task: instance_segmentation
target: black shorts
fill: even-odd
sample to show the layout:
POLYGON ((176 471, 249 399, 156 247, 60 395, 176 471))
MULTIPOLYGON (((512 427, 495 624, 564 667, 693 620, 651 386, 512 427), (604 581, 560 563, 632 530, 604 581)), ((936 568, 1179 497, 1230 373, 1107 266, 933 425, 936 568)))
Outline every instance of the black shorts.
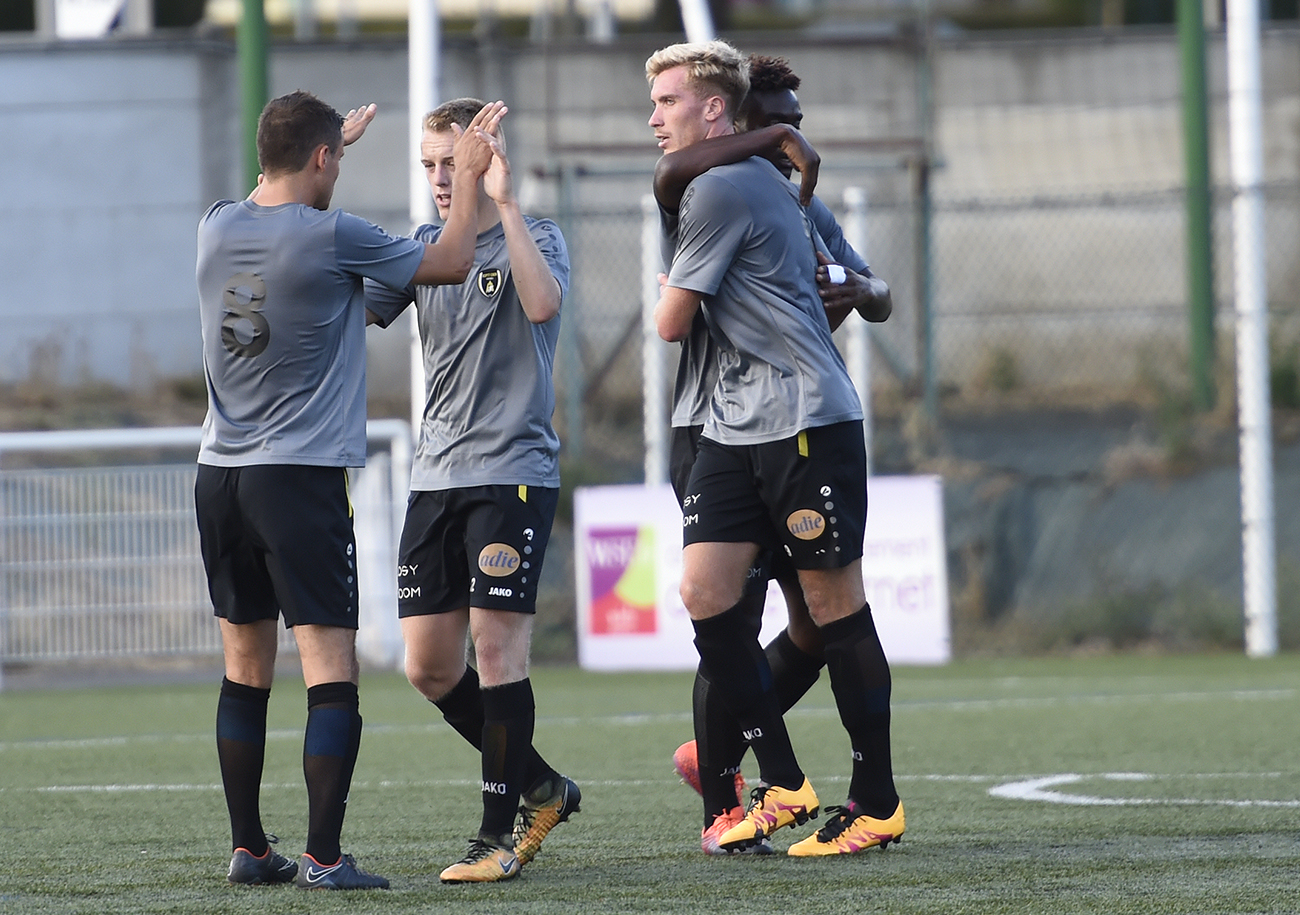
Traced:
POLYGON ((743 446, 724 445, 702 437, 683 503, 685 543, 716 542, 754 542, 787 555, 797 569, 843 568, 862 555, 867 503, 865 446, 861 421, 811 428, 781 441, 743 446))
POLYGON ((538 584, 558 500, 558 489, 528 486, 496 485, 433 491, 414 491, 410 497, 399 549, 398 590, 399 618, 455 611, 469 606, 531 613, 535 612, 538 584))
POLYGON ((697 456, 698 446, 703 427, 697 426, 672 427, 670 434, 669 474, 671 484, 680 505, 684 499, 689 478, 697 456))
MULTIPOLYGON (((696 459, 703 426, 672 427, 670 437, 670 479, 680 507, 684 504, 689 478, 696 459)), ((745 594, 767 591, 767 581, 774 577, 773 564, 779 557, 769 549, 762 549, 748 572, 744 589, 745 594)))
POLYGON ((345 468, 298 465, 256 465, 230 468, 199 464, 194 490, 202 556, 216 615, 238 625, 282 617, 287 628, 297 625, 325 625, 356 630, 358 623, 358 592, 355 543, 345 468))

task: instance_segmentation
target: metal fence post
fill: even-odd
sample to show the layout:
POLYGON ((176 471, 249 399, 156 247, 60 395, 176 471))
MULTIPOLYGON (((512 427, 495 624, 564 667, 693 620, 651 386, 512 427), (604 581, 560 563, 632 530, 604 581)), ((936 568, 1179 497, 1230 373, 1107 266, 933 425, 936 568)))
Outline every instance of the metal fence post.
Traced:
POLYGON ((642 262, 642 349, 643 371, 643 431, 645 447, 644 472, 646 485, 655 485, 667 482, 667 429, 669 420, 665 392, 664 346, 657 333, 653 313, 659 297, 658 274, 663 271, 659 242, 659 225, 658 208, 652 194, 642 196, 641 258, 642 262))
MULTIPOLYGON (((871 378, 870 325, 850 314, 848 321, 848 365, 852 379, 858 392, 864 414, 864 438, 868 475, 872 470, 873 428, 871 378)), ((864 188, 850 187, 844 190, 844 203, 846 210, 845 233, 848 243, 866 260, 867 198, 864 188)))
MULTIPOLYGON (((570 288, 570 301, 566 302, 560 325, 561 364, 565 390, 565 426, 564 449, 572 459, 582 459, 585 453, 584 430, 585 419, 584 412, 585 382, 577 323, 578 319, 578 305, 575 292, 570 288)), ((573 245, 577 235, 574 209, 575 177, 573 165, 561 164, 558 170, 559 182, 559 196, 556 221, 569 247, 571 263, 573 260, 573 245)))

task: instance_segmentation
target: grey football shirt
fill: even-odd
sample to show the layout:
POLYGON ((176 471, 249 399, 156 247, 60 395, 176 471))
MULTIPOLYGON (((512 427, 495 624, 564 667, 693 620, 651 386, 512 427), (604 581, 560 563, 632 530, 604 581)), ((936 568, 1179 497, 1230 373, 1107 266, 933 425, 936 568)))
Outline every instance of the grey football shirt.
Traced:
MULTIPOLYGON (((474 268, 464 284, 391 289, 367 282, 366 305, 385 327, 415 300, 423 348, 426 400, 410 483, 413 490, 438 490, 488 485, 559 486, 559 441, 551 422, 555 404, 552 376, 560 315, 542 324, 532 324, 524 313, 511 274, 504 231, 500 223, 477 237, 474 268)), ((564 238, 553 220, 524 218, 563 295, 569 290, 570 264, 564 238)), ((432 244, 443 228, 428 225, 419 228, 414 237, 432 244)))
POLYGON ((366 454, 365 329, 362 277, 398 285, 409 282, 423 257, 423 244, 390 235, 365 220, 339 210, 323 211, 297 203, 263 207, 251 202, 218 201, 202 216, 198 230, 196 268, 209 405, 198 462, 218 466, 297 464, 325 466, 364 466, 366 454))
MULTIPOLYGON (((671 423, 673 427, 704 426, 709 413, 709 403, 717 377, 717 361, 702 311, 697 314, 688 337, 683 340, 673 388, 671 423)), ((861 274, 869 269, 865 261, 847 241, 841 228, 833 214, 820 198, 814 196, 807 212, 827 252, 833 261, 861 274)), ((678 223, 677 214, 661 208, 661 250, 664 254, 667 269, 671 264, 672 255, 676 248, 678 223)))
POLYGON ((825 247, 828 254, 833 261, 856 273, 863 273, 870 269, 862 257, 846 240, 842 229, 834 215, 821 199, 815 196, 806 211, 825 247))
POLYGON ((701 293, 708 330, 717 348, 718 377, 703 435, 724 444, 746 445, 785 439, 806 428, 863 419, 861 404, 833 340, 816 285, 813 227, 797 200, 797 188, 764 159, 755 157, 740 163, 716 167, 693 181, 683 198, 679 213, 679 243, 668 284, 701 293))
MULTIPOLYGON (((675 427, 703 426, 708 414, 708 406, 717 375, 713 346, 703 314, 699 312, 695 317, 689 335, 680 342, 680 353, 673 387, 670 426, 675 427)), ((660 223, 660 248, 664 273, 670 272, 678 241, 679 214, 658 204, 660 223)))

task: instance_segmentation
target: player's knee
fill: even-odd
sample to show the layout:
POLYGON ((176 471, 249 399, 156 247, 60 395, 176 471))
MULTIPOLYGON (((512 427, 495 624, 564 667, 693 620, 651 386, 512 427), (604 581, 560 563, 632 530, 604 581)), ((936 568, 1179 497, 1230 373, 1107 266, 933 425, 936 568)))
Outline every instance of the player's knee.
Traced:
POLYGON ((806 613, 799 614, 791 614, 788 621, 787 629, 791 641, 805 654, 816 657, 821 655, 823 650, 823 638, 817 626, 806 613))
POLYGON ((734 606, 740 600, 740 592, 724 593, 714 582, 688 577, 684 577, 679 589, 680 597, 690 616, 694 619, 701 619, 714 616, 734 606))
POLYGON ((524 679, 528 674, 528 653, 526 645, 522 646, 512 641, 485 640, 475 641, 475 657, 481 681, 489 685, 498 685, 524 679))
POLYGON ((684 577, 679 586, 679 596, 689 615, 694 618, 700 618, 711 615, 706 605, 707 592, 693 581, 684 577))
POLYGON ((423 696, 430 701, 436 701, 448 693, 458 683, 458 677, 454 677, 428 664, 425 660, 408 654, 404 666, 406 677, 413 687, 423 696))

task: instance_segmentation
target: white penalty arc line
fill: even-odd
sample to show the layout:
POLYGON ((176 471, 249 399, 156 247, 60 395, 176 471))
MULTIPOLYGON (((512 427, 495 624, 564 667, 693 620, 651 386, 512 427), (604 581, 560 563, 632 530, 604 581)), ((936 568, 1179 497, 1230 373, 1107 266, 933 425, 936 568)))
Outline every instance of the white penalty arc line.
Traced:
MULTIPOLYGON (((1155 781, 1161 776, 1145 773, 1103 773, 1092 775, 1068 773, 1026 779, 994 786, 988 790, 989 795, 1003 799, 1080 806, 1222 806, 1238 808, 1254 807, 1273 808, 1300 808, 1300 800, 1173 798, 1122 798, 1055 791, 1056 787, 1098 778, 1114 782, 1155 781)), ((1245 773, 1238 773, 1237 777, 1250 777, 1245 773)), ((1267 773, 1266 776, 1273 777, 1281 773, 1267 773)))

